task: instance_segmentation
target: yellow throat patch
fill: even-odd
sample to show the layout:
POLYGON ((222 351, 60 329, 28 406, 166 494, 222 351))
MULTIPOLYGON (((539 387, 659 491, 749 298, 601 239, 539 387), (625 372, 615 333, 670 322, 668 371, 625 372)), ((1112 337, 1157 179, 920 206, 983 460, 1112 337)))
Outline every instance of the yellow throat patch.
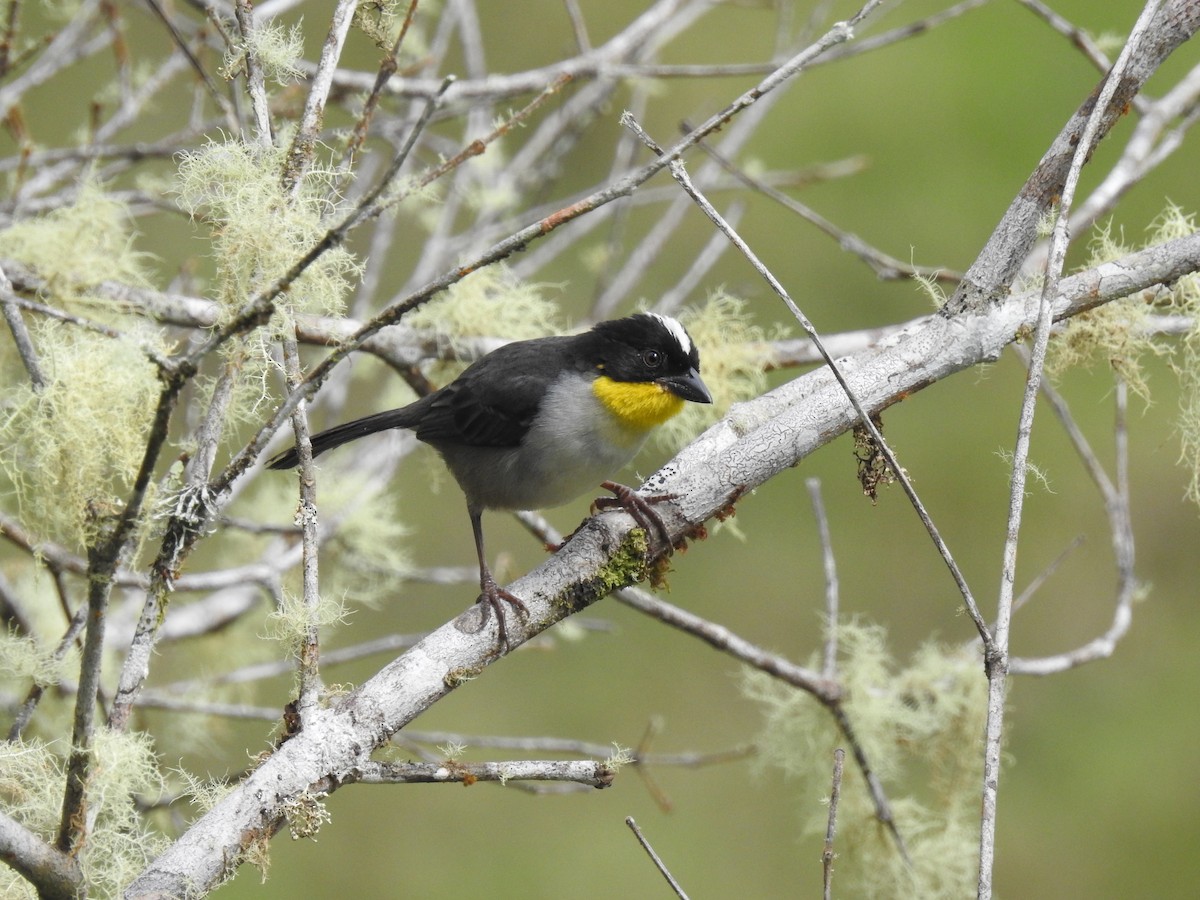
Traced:
POLYGON ((664 422, 681 411, 685 401, 654 382, 627 382, 617 381, 605 375, 601 375, 594 380, 592 387, 593 392, 607 410, 611 413, 626 427, 641 430, 647 430, 664 422))

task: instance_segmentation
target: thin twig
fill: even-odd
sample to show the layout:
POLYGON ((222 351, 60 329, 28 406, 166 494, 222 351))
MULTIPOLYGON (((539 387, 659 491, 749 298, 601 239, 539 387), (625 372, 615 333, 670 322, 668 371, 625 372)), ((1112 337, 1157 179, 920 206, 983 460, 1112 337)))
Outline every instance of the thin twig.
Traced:
POLYGON ((614 770, 601 761, 521 760, 499 762, 465 763, 454 761, 435 763, 394 762, 372 761, 364 764, 345 778, 348 783, 381 784, 454 783, 471 785, 477 782, 495 782, 503 784, 520 781, 555 782, 575 783, 598 789, 610 787, 615 777, 614 770))
POLYGON ((75 857, 51 846, 37 833, 31 830, 4 811, 0 809, 0 858, 22 876, 43 900, 71 900, 85 895, 86 887, 79 862, 75 857))
MULTIPOLYGON (((1045 22, 1055 31, 1069 40, 1100 73, 1106 73, 1112 63, 1095 42, 1089 33, 1075 25, 1055 10, 1038 0, 1018 0, 1019 3, 1045 22)), ((1146 99, 1139 95, 1134 100, 1134 108, 1140 113, 1144 113, 1147 105, 1146 99)))
POLYGON ((843 772, 845 751, 838 747, 834 752, 834 760, 827 826, 822 856, 823 880, 823 900, 832 900, 832 885, 833 863, 835 856, 833 845, 836 832, 837 816, 843 772))
POLYGON ((650 748, 663 729, 664 725, 662 717, 653 715, 648 721, 641 740, 634 750, 635 759, 641 760, 642 764, 637 766, 636 770, 643 784, 661 811, 666 812, 671 812, 675 806, 666 792, 652 775, 649 766, 645 762, 650 756, 650 748))
POLYGON ((577 0, 563 0, 571 23, 577 49, 582 53, 590 52, 592 48, 587 32, 586 23, 578 4, 577 0))
POLYGON ((419 0, 410 0, 405 16, 395 40, 381 61, 375 82, 370 91, 355 124, 345 152, 345 168, 348 173, 354 171, 356 159, 366 138, 385 85, 397 70, 399 53, 414 17, 419 0))
MULTIPOLYGON (((612 753, 613 745, 580 740, 549 737, 481 735, 442 731, 410 731, 406 729, 393 736, 393 741, 404 741, 406 745, 423 744, 431 746, 440 746, 451 743, 478 748, 514 750, 523 753, 549 753, 570 754, 601 759, 612 753)), ((654 753, 641 756, 634 750, 629 765, 636 766, 646 765, 691 768, 723 764, 748 758, 756 753, 755 745, 743 745, 726 750, 707 752, 654 753)))
POLYGON ((807 206, 738 167, 724 155, 706 143, 699 146, 726 171, 743 184, 759 192, 800 216, 837 242, 840 248, 857 256, 882 280, 917 277, 957 283, 962 277, 962 273, 942 267, 916 266, 891 256, 872 246, 856 235, 842 229, 807 206))
POLYGON ((616 592, 613 596, 625 605, 694 636, 741 661, 812 695, 825 704, 836 701, 840 695, 840 687, 835 683, 826 681, 818 672, 796 664, 742 638, 727 628, 667 602, 641 589, 630 587, 616 592))
POLYGON ((243 51, 247 80, 247 92, 250 98, 255 125, 255 141, 261 147, 271 146, 273 134, 263 69, 254 50, 252 37, 255 27, 253 11, 250 0, 234 0, 235 15, 242 34, 243 51))
MULTIPOLYGON (((272 420, 240 455, 229 464, 215 483, 208 483, 191 491, 189 501, 167 524, 159 553, 152 567, 152 583, 139 624, 139 645, 145 654, 153 649, 161 624, 160 611, 172 587, 174 576, 198 539, 209 518, 219 507, 219 498, 227 492, 233 479, 248 467, 259 447, 307 395, 301 391, 294 391, 272 420)), ((327 249, 340 243, 349 231, 371 211, 402 165, 415 139, 415 134, 400 151, 386 174, 341 223, 333 228, 292 268, 249 302, 240 313, 186 355, 181 364, 183 370, 190 373, 212 352, 233 337, 253 327, 271 313, 273 301, 327 249)), ((109 719, 112 727, 124 727, 148 666, 141 666, 135 673, 109 719)), ((183 381, 179 378, 169 382, 160 400, 159 415, 168 418, 183 381)), ((425 122, 436 103, 427 104, 425 122)))
MULTIPOLYGON (((778 61, 747 64, 670 64, 613 62, 621 58, 630 43, 643 37, 642 19, 648 19, 661 9, 660 17, 676 16, 678 3, 673 1, 657 4, 640 19, 607 43, 591 52, 540 68, 504 75, 493 74, 482 80, 462 79, 446 100, 452 104, 470 103, 484 98, 497 102, 536 91, 547 81, 565 74, 581 81, 589 80, 653 78, 703 78, 760 76, 779 72, 778 61)), ((920 35, 987 3, 990 0, 965 0, 925 19, 833 49, 812 60, 812 65, 824 65, 894 45, 920 35)), ((388 91, 397 96, 427 99, 437 87, 432 79, 409 78, 389 81, 388 91)), ((371 76, 367 73, 339 69, 335 81, 339 87, 348 91, 367 92, 371 87, 371 76)), ((834 24, 832 31, 852 30, 875 12, 878 3, 866 3, 849 21, 834 24)), ((659 21, 650 21, 652 28, 661 25, 659 21)))
POLYGON ((111 523, 101 525, 109 532, 89 550, 89 581, 87 601, 87 624, 81 657, 79 687, 76 695, 70 754, 68 758, 63 802, 56 846, 58 850, 73 856, 87 837, 87 792, 91 769, 95 762, 94 731, 103 657, 104 636, 111 585, 107 578, 116 564, 116 558, 124 544, 125 532, 111 523))
POLYGON ((1013 605, 1014 612, 1018 611, 1031 600, 1037 592, 1053 575, 1073 552, 1084 543, 1084 535, 1076 535, 1068 544, 1051 562, 1038 573, 1015 599, 1013 605))
MULTIPOLYGON (((36 682, 31 688, 24 701, 15 714, 6 739, 10 742, 18 740, 31 719, 45 691, 45 686, 36 682)), ((71 618, 64 634, 51 656, 55 662, 60 661, 77 641, 88 619, 88 606, 81 604, 71 618)))
POLYGON ((4 269, 0 266, 0 304, 3 308, 3 312, 19 356, 25 368, 34 391, 41 392, 45 387, 47 382, 39 361, 37 352, 27 328, 18 308, 18 299, 14 293, 12 285, 4 269))
MULTIPOLYGON (((663 292, 653 307, 654 312, 670 315, 674 315, 694 293, 723 255, 729 248, 729 243, 720 233, 714 231, 709 240, 696 256, 691 265, 676 283, 663 292)), ((739 224, 746 207, 744 201, 734 201, 724 213, 725 218, 735 227, 739 224)))
MULTIPOLYGON (((298 474, 299 498, 296 520, 301 532, 302 558, 302 589, 301 606, 305 614, 305 620, 297 635, 299 644, 297 655, 299 682, 297 704, 302 726, 317 709, 321 691, 319 668, 320 644, 317 624, 320 601, 318 571, 318 515, 316 497, 316 479, 305 403, 300 402, 293 411, 292 422, 299 458, 298 474)), ((298 348, 294 337, 287 337, 282 342, 285 372, 289 390, 294 390, 302 379, 298 348)))
POLYGON ((688 896, 647 840, 633 818, 631 815, 624 820, 626 824, 634 834, 639 843, 675 893, 682 900, 687 900, 688 896))
MULTIPOLYGON (((1200 26, 1200 10, 1193 0, 1168 0, 1162 25, 1153 32, 1153 39, 1134 49, 1134 56, 1122 63, 1123 73, 1116 90, 1108 94, 1107 106, 1096 107, 1096 91, 1085 99, 1067 121, 994 229, 985 246, 970 267, 955 292, 942 308, 943 316, 955 317, 965 312, 977 312, 1006 294, 1040 234, 1039 224, 1058 207, 1069 213, 1067 207, 1059 205, 1062 189, 1072 161, 1076 156, 1080 137, 1089 122, 1096 120, 1100 135, 1105 134, 1124 116, 1126 109, 1148 79, 1174 50, 1191 37, 1200 26)), ((1114 84, 1110 77, 1104 84, 1114 84)))
POLYGON ((993 888, 997 806, 1009 658, 1009 639, 1016 572, 1016 556, 1022 518, 1028 458, 1033 423, 1053 317, 1053 298, 1056 294, 1070 240, 1068 221, 1081 171, 1101 133, 1102 124, 1131 59, 1158 10, 1157 0, 1152 0, 1145 6, 1114 66, 1106 78, 1073 153, 1062 188, 1043 287, 1013 456, 1007 524, 993 644, 985 647, 985 669, 988 679, 988 704, 985 737, 978 889, 978 900, 990 900, 993 888))
POLYGON ((176 46, 187 59, 189 64, 199 77, 213 100, 224 111, 228 114, 232 115, 232 108, 230 103, 212 79, 186 41, 173 20, 168 15, 162 6, 159 0, 147 0, 147 3, 166 28, 176 46))
POLYGON ((1116 475, 1115 484, 1110 484, 1105 476, 1102 481, 1110 486, 1106 492, 1098 479, 1110 524, 1111 537, 1117 568, 1117 590, 1112 621, 1104 633, 1073 650, 1036 659, 1010 658, 1009 674, 1040 675, 1055 674, 1096 660, 1110 657, 1132 624, 1132 609, 1140 588, 1134 569, 1135 545, 1130 510, 1128 469, 1129 465, 1127 414, 1128 387, 1123 379, 1117 378, 1114 392, 1115 408, 1114 432, 1116 475))
POLYGON ((817 525, 818 537, 822 553, 824 572, 826 605, 825 639, 823 668, 822 673, 825 680, 834 681, 837 675, 839 588, 837 569, 833 553, 830 531, 821 492, 820 479, 810 478, 805 481, 808 490, 815 520, 817 525))
MULTIPOLYGON (((207 409, 193 436, 194 450, 184 468, 184 487, 180 495, 180 509, 195 511, 197 497, 202 508, 206 488, 218 450, 241 367, 241 359, 235 354, 226 360, 213 388, 207 409)), ((129 713, 146 677, 162 623, 161 606, 165 592, 166 579, 163 574, 167 569, 160 565, 156 567, 147 585, 142 614, 139 618, 122 666, 110 714, 110 726, 120 728, 127 722, 129 713)))
POLYGON ((625 588, 613 594, 620 602, 697 638, 755 668, 810 694, 827 709, 851 747, 856 762, 866 782, 874 804, 876 817, 888 830, 902 858, 909 863, 906 845, 895 821, 890 803, 845 710, 843 693, 840 684, 826 679, 815 671, 799 666, 740 637, 725 627, 668 603, 638 588, 625 588))

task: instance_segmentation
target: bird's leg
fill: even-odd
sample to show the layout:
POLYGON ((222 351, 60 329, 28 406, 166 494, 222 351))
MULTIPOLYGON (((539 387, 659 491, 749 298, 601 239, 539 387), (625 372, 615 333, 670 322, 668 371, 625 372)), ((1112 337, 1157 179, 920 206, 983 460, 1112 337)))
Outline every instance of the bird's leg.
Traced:
POLYGON ((613 498, 597 498, 592 505, 593 511, 620 508, 627 512, 646 533, 652 545, 656 538, 660 540, 664 552, 670 552, 673 544, 669 531, 662 518, 653 507, 653 504, 676 499, 676 494, 663 494, 644 497, 638 494, 630 487, 611 481, 603 481, 601 487, 615 494, 613 498))
POLYGON ((497 650, 501 652, 509 650, 504 607, 500 605, 502 601, 517 609, 522 615, 528 615, 528 610, 523 601, 511 593, 498 586, 493 577, 486 560, 481 518, 482 510, 469 506, 469 511, 474 535, 480 574, 480 595, 476 602, 482 605, 482 622, 486 623, 490 609, 496 613, 498 631, 497 650))

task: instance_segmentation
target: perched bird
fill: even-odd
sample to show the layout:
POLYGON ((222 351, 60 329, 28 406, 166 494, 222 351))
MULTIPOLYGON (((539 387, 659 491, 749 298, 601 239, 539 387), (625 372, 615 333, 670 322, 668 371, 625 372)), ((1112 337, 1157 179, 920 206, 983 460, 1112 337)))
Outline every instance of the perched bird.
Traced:
MULTIPOLYGON (((599 323, 583 334, 526 340, 507 344, 477 360, 449 384, 404 407, 371 415, 316 434, 310 439, 314 456, 347 442, 387 429, 406 428, 439 452, 464 493, 473 530, 480 573, 480 602, 497 613, 499 646, 508 646, 501 600, 525 612, 523 601, 496 585, 486 560, 481 518, 483 510, 541 509, 566 503, 598 485, 615 492, 617 499, 607 505, 623 505, 644 528, 653 525, 665 535, 663 524, 646 499, 607 479, 635 456, 653 428, 680 412, 685 402, 712 403, 712 397, 700 377, 698 351, 683 326, 672 317, 645 313, 599 323)), ((295 447, 269 460, 270 469, 293 468, 299 463, 295 447)))

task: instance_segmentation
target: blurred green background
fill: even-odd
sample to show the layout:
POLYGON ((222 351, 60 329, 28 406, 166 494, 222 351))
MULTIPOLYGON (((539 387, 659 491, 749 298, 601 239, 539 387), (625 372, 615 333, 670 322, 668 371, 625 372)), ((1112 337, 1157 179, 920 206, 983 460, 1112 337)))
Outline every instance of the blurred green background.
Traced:
MULTIPOLYGON (((999 897, 1195 897, 1200 889, 1200 727, 1197 587, 1198 514, 1182 497, 1188 474, 1177 465, 1177 386, 1165 360, 1149 363, 1153 402, 1131 407, 1132 494, 1139 577, 1152 588, 1114 657, 1053 678, 1014 680, 999 815, 997 890, 999 897)), ((274 840, 269 880, 246 867, 219 897, 558 897, 667 896, 667 889, 622 822, 631 814, 692 897, 818 897, 821 883, 820 844, 800 828, 829 790, 744 761, 692 770, 661 768, 651 773, 674 807, 666 813, 631 769, 610 790, 541 797, 498 786, 348 787, 327 801, 332 818, 315 841, 274 840)), ((822 214, 896 258, 965 270, 1061 125, 1100 78, 1080 53, 1021 4, 996 0, 921 37, 807 73, 789 85, 740 159, 787 171, 863 153, 870 165, 854 177, 817 184, 798 195, 822 214)), ((805 478, 821 479, 838 565, 843 613, 885 625, 901 661, 928 639, 965 643, 973 632, 949 576, 901 492, 891 489, 873 506, 860 494, 849 438, 842 438, 738 503, 740 538, 722 531, 675 560, 668 599, 802 663, 819 648, 824 584, 805 478)), ((516 653, 437 705, 411 727, 474 734, 553 736, 636 746, 653 717, 664 720, 654 751, 719 751, 753 741, 761 717, 739 692, 740 665, 607 599, 586 613, 611 623, 615 631, 516 653)), ((989 616, 994 607, 1007 502, 1008 467, 999 454, 1012 449, 1024 370, 1010 355, 925 390, 887 413, 887 433, 989 616)), ((1056 422, 1040 410, 1032 459, 1049 477, 1049 491, 1032 485, 1019 558, 1018 590, 1082 534, 1084 541, 1015 621, 1012 652, 1027 657, 1074 648, 1108 627, 1116 578, 1103 507, 1056 422)), ((815 229, 761 197, 748 197, 740 231, 824 334, 898 322, 929 311, 929 300, 910 283, 884 283, 815 229)), ((479 5, 489 67, 500 73, 546 64, 573 53, 569 19, 559 0, 479 5)), ((396 512, 412 529, 409 551, 421 565, 471 565, 470 530, 456 491, 428 492, 429 467, 411 459, 398 478, 396 512)), ((270 740, 267 726, 147 712, 144 719, 161 732, 164 761, 215 775, 238 770, 270 740)), ((745 62, 769 57, 778 13, 768 4, 718 4, 660 56, 663 63, 745 62)), ((378 608, 357 610, 328 646, 436 626, 465 606, 466 590, 413 585, 378 608)), ((757 78, 660 80, 641 122, 661 142, 730 102, 757 78)), ((1195 138, 1123 200, 1113 221, 1134 242, 1169 199, 1190 212, 1200 208, 1195 138)), ((1068 374, 1059 385, 1102 460, 1112 463, 1113 381, 1100 366, 1068 374)), ((636 293, 650 302, 683 274, 711 236, 711 226, 695 211, 636 293)), ((586 133, 561 196, 602 179, 621 133, 618 101, 586 133)), ((704 282, 746 297, 758 324, 788 323, 788 315, 741 259, 727 253, 704 282)), ((1053 0, 1053 8, 1092 34, 1126 35, 1141 6, 1132 0, 1053 0)), ((539 280, 565 282, 563 308, 577 319, 590 307, 595 277, 574 253, 538 274, 539 280)), ((495 514, 487 519, 489 550, 511 553, 513 575, 538 564, 543 551, 515 524, 495 514)), ((606 40, 645 7, 640 2, 580 0, 593 44, 606 40)), ((196 249, 191 225, 178 221, 143 236, 165 272, 196 249)), ((889 4, 859 34, 867 37, 943 9, 945 2, 889 4)), ((1081 186, 1084 195, 1113 161, 1132 125, 1126 120, 1101 147, 1081 186)), ((1149 84, 1153 94, 1200 61, 1195 43, 1183 46, 1149 84)), ((383 661, 372 659, 326 672, 328 680, 361 684, 383 661)), ((631 216, 628 246, 653 223, 661 208, 641 205, 631 216)), ((284 703, 290 684, 281 678, 252 699, 267 705, 284 703)), ((587 510, 583 499, 549 518, 568 531, 587 510)), ((376 59, 360 38, 347 62, 372 71, 376 59)), ((316 48, 323 12, 302 6, 316 48)), ((644 475, 667 455, 655 449, 637 462, 644 475)), ((854 7, 838 3, 826 21, 848 16, 854 7)), ((498 758, 487 750, 467 749, 469 761, 498 758)), ((801 24, 814 6, 802 1, 792 11, 801 24)), ((413 261, 395 260, 397 284, 413 261)))

